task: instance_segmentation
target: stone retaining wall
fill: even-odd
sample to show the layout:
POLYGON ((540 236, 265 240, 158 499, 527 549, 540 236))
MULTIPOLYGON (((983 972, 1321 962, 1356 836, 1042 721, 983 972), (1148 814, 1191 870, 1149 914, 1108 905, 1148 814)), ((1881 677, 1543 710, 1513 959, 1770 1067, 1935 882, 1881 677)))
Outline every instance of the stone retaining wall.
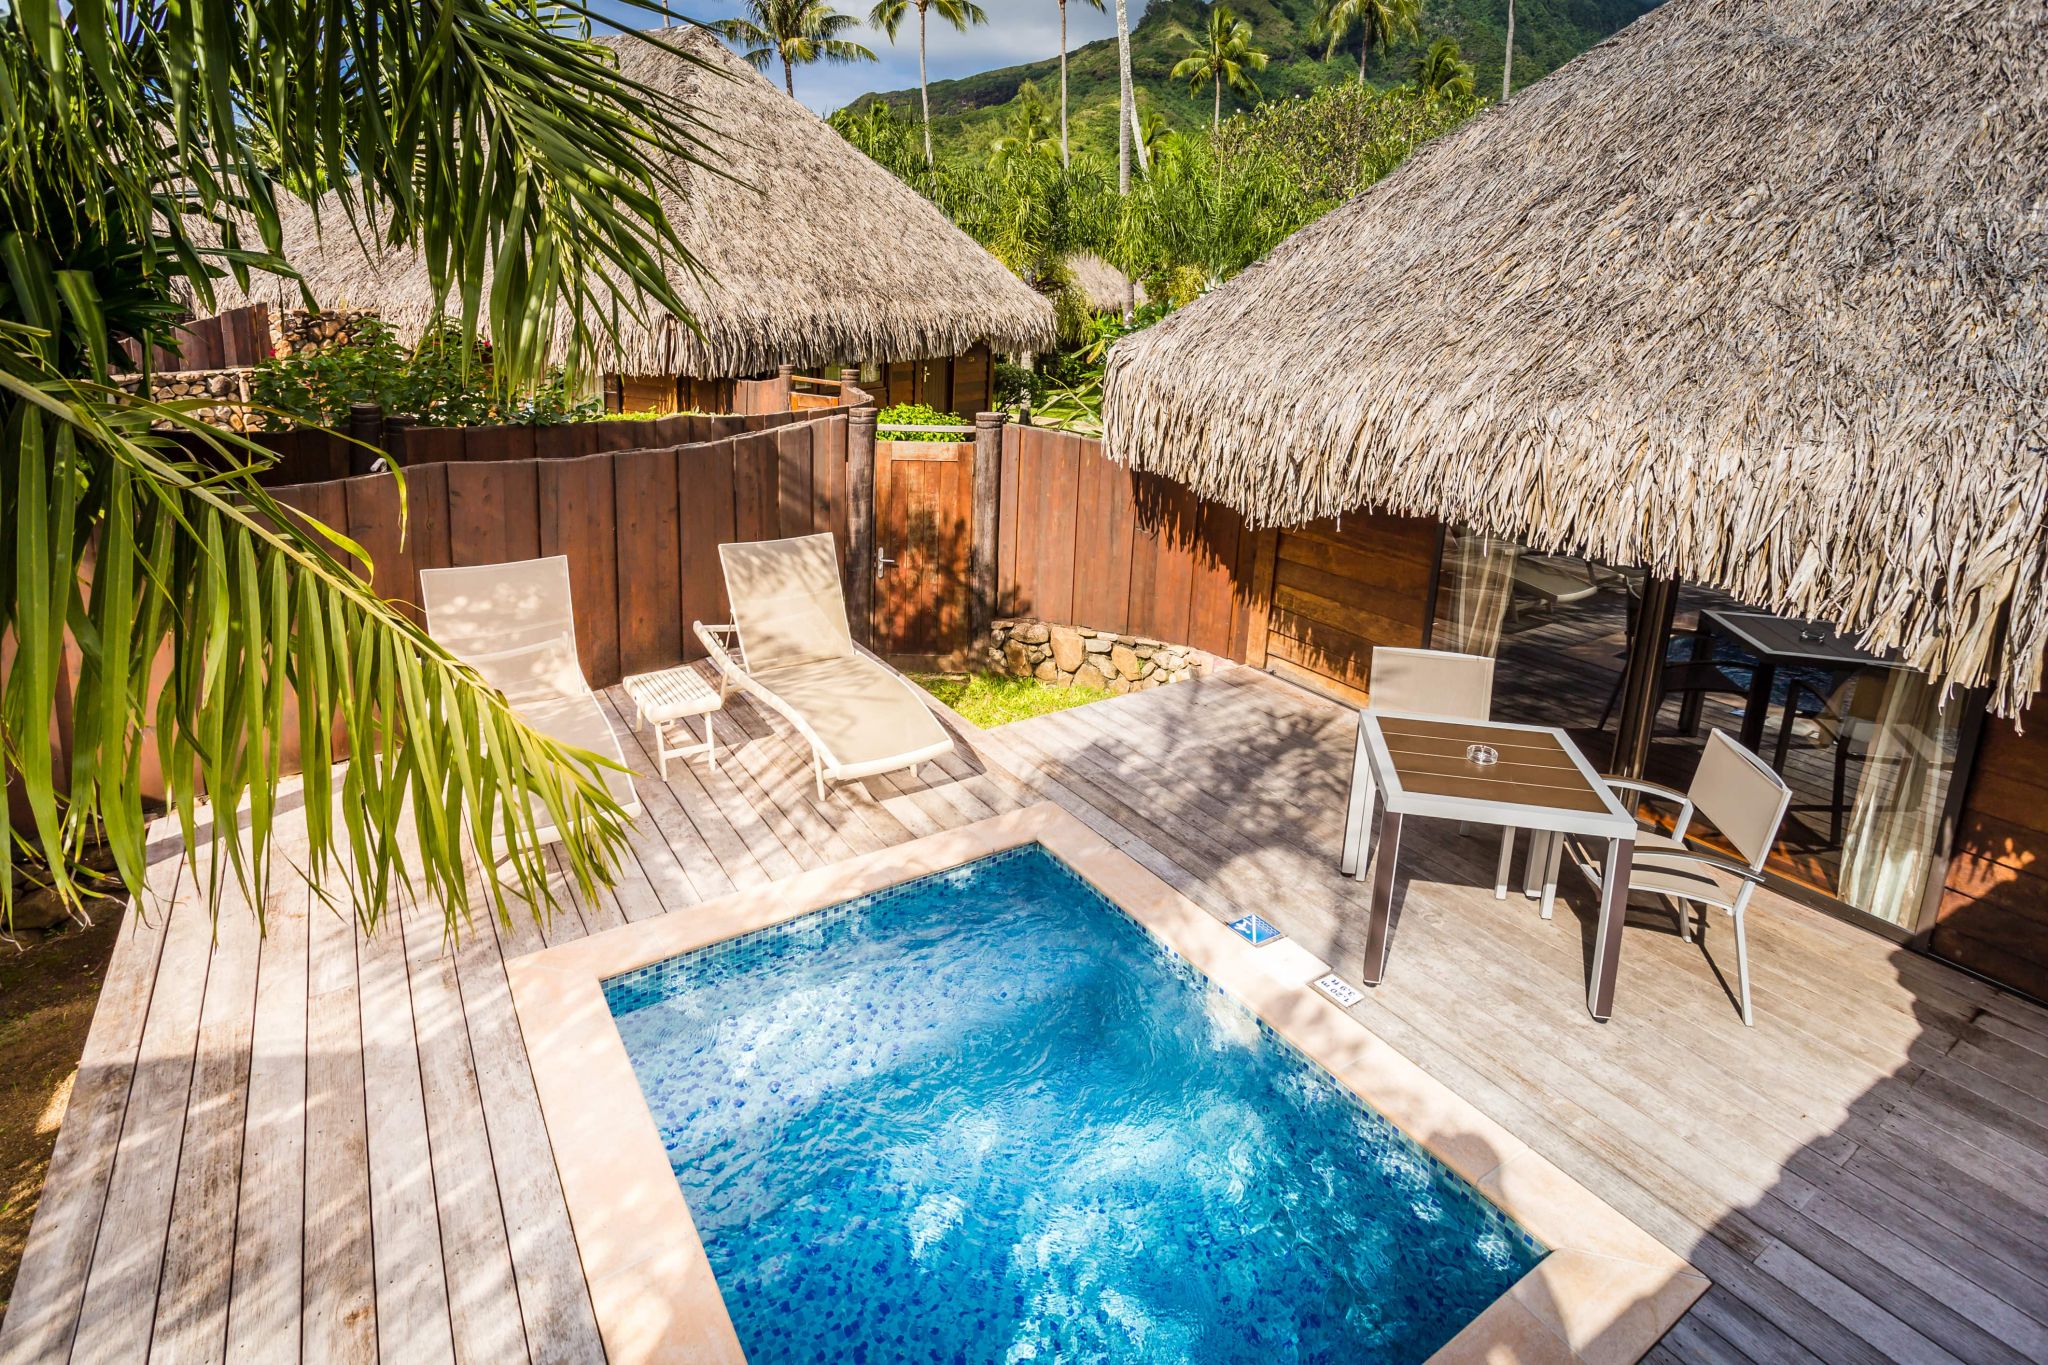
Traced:
POLYGON ((994 672, 1014 676, 1031 676, 1054 686, 1083 686, 1119 695, 1203 676, 1214 667, 1211 657, 1187 646, 1146 638, 1024 619, 998 620, 992 626, 988 665, 994 672))

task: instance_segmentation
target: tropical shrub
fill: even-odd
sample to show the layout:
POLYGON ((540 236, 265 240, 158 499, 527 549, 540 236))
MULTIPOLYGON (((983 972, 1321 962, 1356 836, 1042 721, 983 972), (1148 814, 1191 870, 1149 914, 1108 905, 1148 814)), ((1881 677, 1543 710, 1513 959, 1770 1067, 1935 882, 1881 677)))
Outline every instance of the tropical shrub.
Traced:
POLYGON ((336 427, 345 421, 351 403, 376 403, 388 413, 408 415, 422 425, 457 426, 514 423, 548 424, 586 420, 602 415, 602 401, 574 396, 560 367, 550 368, 537 383, 509 393, 494 381, 491 344, 478 340, 468 344, 458 329, 447 325, 429 331, 410 352, 379 319, 366 318, 347 345, 259 362, 251 374, 251 401, 304 425, 336 427))
MULTIPOLYGON (((932 426, 971 427, 972 423, 958 414, 941 411, 925 404, 903 403, 884 408, 878 415, 878 425, 885 428, 895 426, 918 427, 932 426)), ((885 440, 947 442, 961 440, 961 436, 940 432, 910 431, 887 432, 885 440)))

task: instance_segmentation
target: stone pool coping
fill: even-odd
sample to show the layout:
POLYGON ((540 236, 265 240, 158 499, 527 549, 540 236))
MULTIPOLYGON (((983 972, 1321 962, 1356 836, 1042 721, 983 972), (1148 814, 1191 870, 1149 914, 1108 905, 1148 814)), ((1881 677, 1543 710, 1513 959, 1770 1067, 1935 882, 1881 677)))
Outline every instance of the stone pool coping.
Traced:
POLYGON ((1132 917, 1503 1209, 1551 1252, 1432 1357, 1432 1365, 1471 1361, 1633 1362, 1646 1352, 1707 1288, 1709 1281, 1685 1261, 1388 1045, 1308 984, 1331 969, 1290 939, 1255 948, 1061 807, 1042 803, 508 961, 510 987, 603 1343, 611 1363, 740 1361, 745 1358, 691 1215, 602 992, 604 979, 1021 844, 1041 843, 1132 917))

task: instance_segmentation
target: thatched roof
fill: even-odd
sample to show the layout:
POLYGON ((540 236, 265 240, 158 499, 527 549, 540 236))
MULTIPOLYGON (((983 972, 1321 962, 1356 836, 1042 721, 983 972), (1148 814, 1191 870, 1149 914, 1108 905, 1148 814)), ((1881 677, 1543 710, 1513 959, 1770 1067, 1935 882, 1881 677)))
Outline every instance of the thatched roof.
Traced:
MULTIPOLYGON (((1094 311, 1120 313, 1133 297, 1131 280, 1123 272, 1103 258, 1092 253, 1081 252, 1068 256, 1065 261, 1067 271, 1094 311)), ((1147 298, 1141 284, 1135 288, 1135 301, 1142 304, 1147 298)))
POLYGON ((1112 352, 1104 410, 1108 450, 1274 525, 1375 505, 1713 585, 1766 608, 1835 621, 1949 682, 1993 685, 1995 708, 2010 714, 2040 687, 2048 627, 2048 61, 2048 0, 1671 0, 1618 35, 1429 147, 1354 201, 1297 234, 1252 270, 1112 352))
MULTIPOLYGON (((872 161, 700 28, 675 28, 665 35, 672 43, 706 59, 710 70, 624 37, 609 38, 627 74, 677 96, 707 125, 706 139, 721 175, 677 163, 683 193, 667 205, 678 237, 703 268, 705 278, 674 280, 702 330, 701 338, 665 314, 622 320, 622 336, 592 359, 605 371, 723 377, 759 374, 785 362, 800 365, 958 355, 984 339, 1000 350, 1043 349, 1054 342, 1052 308, 920 195, 872 161)), ((405 252, 367 259, 340 210, 320 214, 321 234, 310 209, 286 205, 284 256, 302 273, 321 305, 374 309, 404 337, 413 337, 439 314, 423 261, 405 252)), ((257 299, 297 306, 296 285, 262 277, 248 299, 223 280, 221 308, 257 299)), ((569 348, 566 319, 557 334, 558 354, 569 348)))

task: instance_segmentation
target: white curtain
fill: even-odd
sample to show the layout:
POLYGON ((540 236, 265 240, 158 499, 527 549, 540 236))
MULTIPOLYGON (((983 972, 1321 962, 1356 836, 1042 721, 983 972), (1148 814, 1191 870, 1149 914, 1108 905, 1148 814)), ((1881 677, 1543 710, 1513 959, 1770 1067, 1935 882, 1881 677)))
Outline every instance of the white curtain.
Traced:
POLYGON ((1431 640, 1432 648, 1491 657, 1497 655, 1513 587, 1514 568, 1521 548, 1515 541, 1447 531, 1439 582, 1437 617, 1431 640))
POLYGON ((1842 899, 1865 912, 1897 924, 1910 925, 1916 918, 1938 854, 1941 817, 1954 767, 1960 706, 1941 707, 1941 691, 1918 672, 1890 670, 1870 734, 1845 837, 1840 892, 1842 899))

